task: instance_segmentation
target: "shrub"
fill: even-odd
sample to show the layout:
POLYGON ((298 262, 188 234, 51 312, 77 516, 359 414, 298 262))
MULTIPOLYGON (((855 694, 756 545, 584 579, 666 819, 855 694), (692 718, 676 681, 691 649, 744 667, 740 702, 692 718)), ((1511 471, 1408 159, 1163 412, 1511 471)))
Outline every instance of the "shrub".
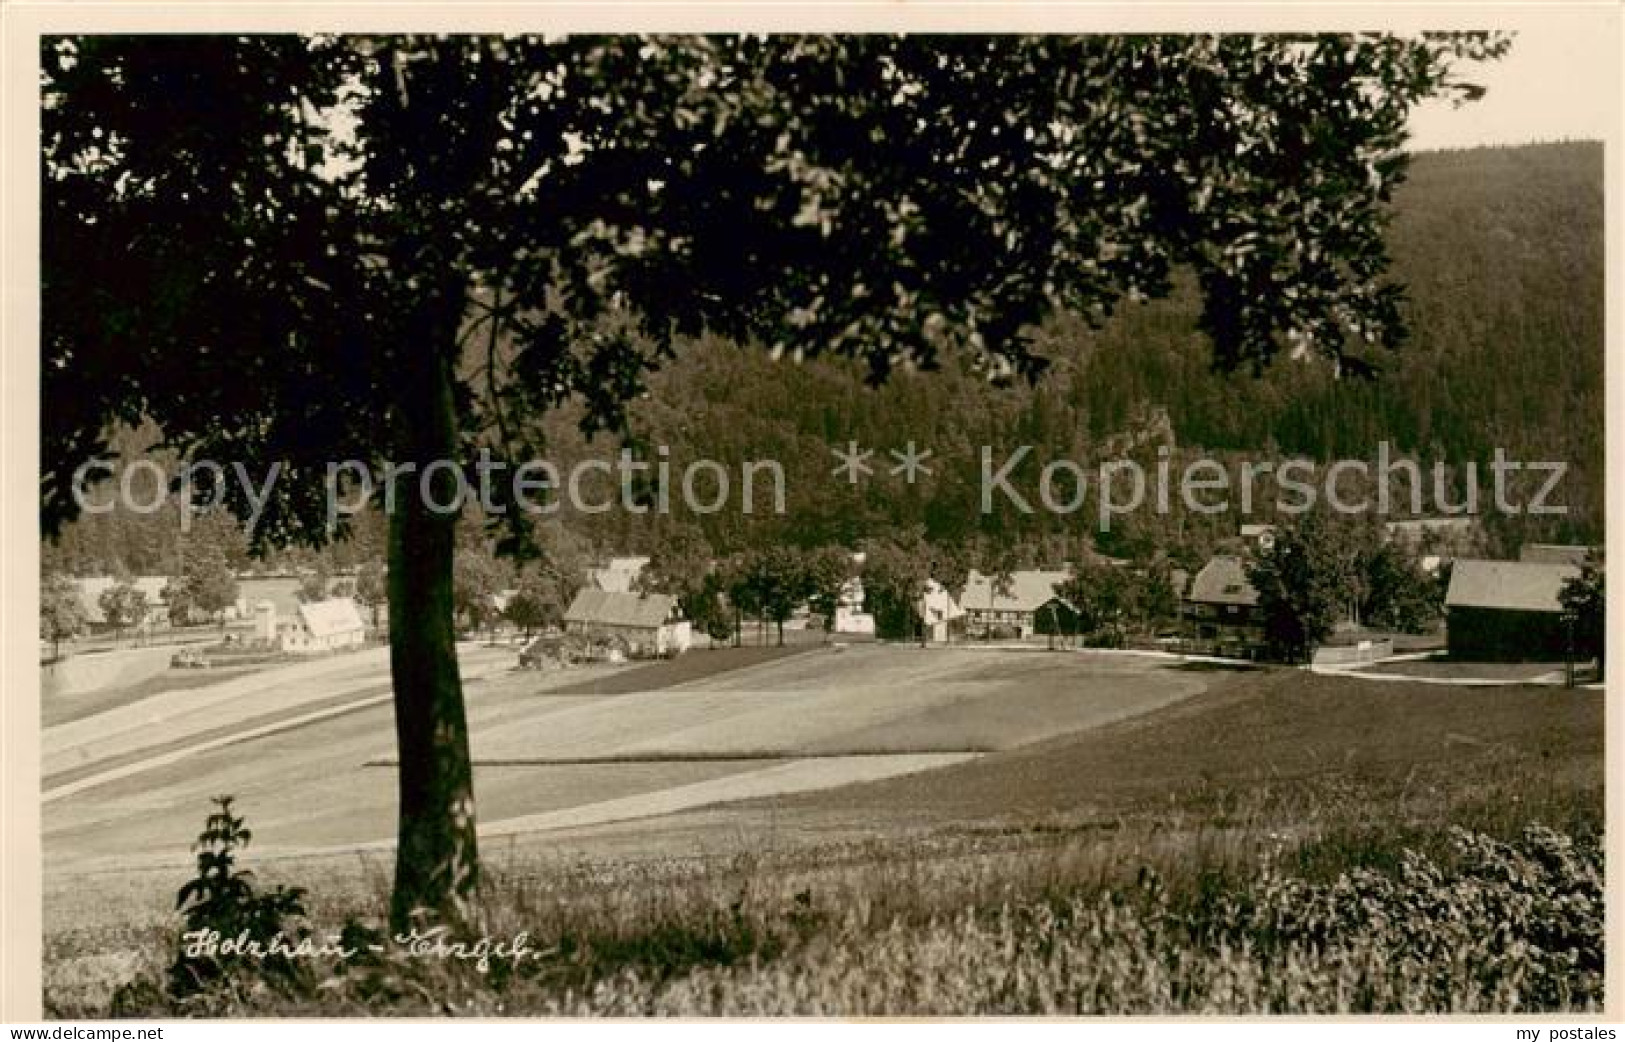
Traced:
POLYGON ((1269 861, 1252 881, 1202 876, 1169 886, 1155 873, 1143 872, 1138 885, 1054 893, 1044 900, 1009 901, 916 920, 875 923, 850 912, 779 959, 703 965, 670 980, 630 967, 579 992, 539 997, 538 1011, 576 1015, 967 1015, 1143 1013, 1551 1012, 1600 1009, 1603 999, 1601 848, 1534 825, 1513 845, 1461 830, 1451 832, 1452 857, 1442 862, 1405 850, 1393 874, 1359 867, 1321 884, 1283 875, 1269 861))
POLYGON ((176 956, 168 971, 167 992, 173 999, 186 999, 251 971, 259 981, 292 983, 301 971, 295 960, 280 951, 250 954, 238 942, 244 940, 266 945, 279 938, 293 944, 309 936, 308 927, 292 922, 305 916, 303 889, 279 886, 264 892, 255 891, 251 871, 237 868, 237 854, 253 838, 242 817, 233 814, 233 796, 215 797, 216 810, 210 814, 193 847, 197 857, 195 877, 179 888, 176 905, 184 920, 176 956), (214 941, 231 942, 215 947, 214 941))

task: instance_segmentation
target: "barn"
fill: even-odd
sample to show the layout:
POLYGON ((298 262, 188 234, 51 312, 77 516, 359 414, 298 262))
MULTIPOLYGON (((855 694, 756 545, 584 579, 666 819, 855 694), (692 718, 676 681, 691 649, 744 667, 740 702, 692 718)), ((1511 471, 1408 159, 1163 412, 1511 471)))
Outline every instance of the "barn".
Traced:
POLYGON ((1081 632, 1082 624, 1077 611, 1071 603, 1059 596, 1053 596, 1037 608, 1034 614, 1034 632, 1040 635, 1055 636, 1086 636, 1081 632))
POLYGON ((1450 657, 1468 661, 1560 661, 1568 653, 1568 631, 1559 597, 1564 581, 1579 575, 1579 569, 1571 564, 1541 562, 1462 559, 1455 561, 1445 603, 1450 657))

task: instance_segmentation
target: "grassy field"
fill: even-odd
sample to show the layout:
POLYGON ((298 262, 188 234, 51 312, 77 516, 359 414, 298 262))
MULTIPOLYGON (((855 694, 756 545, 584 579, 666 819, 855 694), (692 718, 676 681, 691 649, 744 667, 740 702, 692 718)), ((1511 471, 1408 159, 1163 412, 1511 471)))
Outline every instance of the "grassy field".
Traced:
MULTIPOLYGON (((56 1016, 102 1016, 118 983, 145 981, 122 996, 125 1013, 807 1014, 1584 1009, 1601 1003, 1602 692, 1529 687, 1468 689, 1277 671, 1192 672, 1207 690, 1144 713, 1005 748, 952 767, 822 791, 801 792, 486 844, 485 931, 495 938, 526 931, 545 958, 476 968, 407 957, 307 964, 285 980, 249 976, 181 1002, 154 989, 172 952, 176 921, 145 895, 184 882, 185 871, 73 882, 69 873, 48 903, 46 1003, 56 1016), (102 904, 122 893, 121 918, 111 923, 102 904)), ((319 934, 380 922, 388 890, 386 855, 253 862, 260 882, 308 887, 308 925, 319 934)), ((980 699, 945 699, 914 716, 957 741, 998 719, 980 699)), ((754 689, 763 672, 748 668, 706 683, 707 697, 754 689)), ((887 666, 938 684, 924 656, 887 666)), ((1031 668, 1068 657, 1009 654, 1010 669, 1031 668)), ((866 724, 846 734, 893 742, 866 724)), ((1075 669, 1100 669, 1099 660, 1079 655, 1075 669)), ((905 728, 914 742, 933 729, 905 728)))
POLYGON ((703 644, 691 652, 676 658, 632 665, 620 670, 597 670, 577 681, 561 685, 554 689, 558 695, 610 695, 662 689, 709 678, 723 673, 776 661, 817 648, 816 644, 807 642, 775 646, 707 647, 703 644))
POLYGON ((251 674, 255 666, 192 670, 171 669, 132 685, 109 688, 69 698, 47 699, 42 706, 41 726, 47 728, 69 723, 156 695, 210 686, 251 674))
MULTIPOLYGON (((666 815, 689 807, 867 781, 1098 726, 1190 697, 1204 689, 1205 679, 1147 660, 972 649, 934 650, 869 646, 752 659, 752 649, 697 653, 676 677, 665 663, 602 670, 520 671, 501 652, 470 648, 464 672, 482 671, 466 688, 480 817, 487 829, 531 828, 666 815), (605 766, 634 763, 653 766, 618 772, 605 766), (589 682, 600 685, 595 693, 577 694, 589 682)), ((260 855, 302 855, 389 842, 395 827, 394 741, 383 655, 314 667, 298 664, 259 674, 250 688, 234 684, 163 695, 46 731, 46 772, 62 786, 48 787, 44 818, 47 875, 86 869, 124 871, 155 860, 184 867, 197 813, 216 794, 233 793, 255 821, 260 855), (301 714, 353 699, 340 713, 301 724, 301 714)))

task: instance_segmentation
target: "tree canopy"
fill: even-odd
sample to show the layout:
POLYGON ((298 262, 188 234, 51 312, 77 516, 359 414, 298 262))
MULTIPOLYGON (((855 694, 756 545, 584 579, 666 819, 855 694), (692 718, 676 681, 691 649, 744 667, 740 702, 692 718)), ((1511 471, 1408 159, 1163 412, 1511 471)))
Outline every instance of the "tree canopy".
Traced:
POLYGON ((51 642, 53 658, 59 656, 61 641, 77 636, 88 626, 88 617, 77 586, 68 578, 58 573, 51 573, 42 577, 40 585, 40 639, 51 642))
MULTIPOLYGON (((426 300, 456 317, 444 338, 471 351, 489 335, 507 345, 503 365, 459 381, 458 414, 469 428, 509 427, 505 411, 583 397, 595 424, 613 422, 679 333, 711 332, 795 352, 838 352, 863 358, 877 375, 961 347, 995 376, 1043 368, 1024 330, 1057 308, 1102 317, 1124 298, 1166 293, 1176 266, 1192 269, 1203 290, 1202 324, 1222 365, 1263 364, 1284 347, 1306 346, 1361 367, 1360 350, 1397 344, 1399 287, 1384 281, 1383 206, 1402 173, 1405 114, 1424 96, 1475 93, 1452 72, 1456 59, 1497 55, 1506 41, 1472 36, 1229 36, 497 38, 106 37, 47 40, 44 56, 46 395, 53 402, 41 504, 48 529, 72 513, 71 470, 104 447, 107 419, 157 419, 170 442, 192 454, 310 467, 331 459, 373 459, 426 300), (333 133, 338 112, 354 121, 353 135, 333 133), (76 372, 106 373, 87 393, 76 372)), ((318 483, 281 481, 256 534, 266 540, 317 538, 318 483)))

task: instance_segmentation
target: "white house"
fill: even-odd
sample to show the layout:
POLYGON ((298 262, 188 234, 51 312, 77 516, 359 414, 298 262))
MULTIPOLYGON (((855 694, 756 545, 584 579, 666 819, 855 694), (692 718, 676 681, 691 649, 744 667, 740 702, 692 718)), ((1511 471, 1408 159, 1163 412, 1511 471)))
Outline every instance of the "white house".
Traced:
POLYGON ((954 625, 966 615, 963 608, 941 584, 934 580, 928 580, 920 601, 920 614, 928 640, 940 642, 947 641, 952 631, 962 627, 954 625))
MULTIPOLYGON (((832 632, 853 635, 872 635, 876 632, 874 615, 865 609, 865 594, 862 578, 854 576, 844 581, 835 608, 832 632)), ((862 555, 857 553, 853 558, 861 568, 862 555)))
POLYGON ((1007 587, 993 578, 974 570, 969 574, 960 604, 967 616, 967 624, 974 633, 983 634, 999 630, 1007 630, 1017 637, 1026 638, 1038 632, 1038 611, 1056 598, 1056 588, 1068 580, 1071 573, 1065 570, 1022 570, 1011 573, 1007 587))
POLYGON ((313 654, 360 646, 365 642, 365 624, 356 603, 351 598, 331 598, 323 601, 300 603, 293 617, 280 622, 277 627, 279 645, 284 652, 299 654, 313 654))

